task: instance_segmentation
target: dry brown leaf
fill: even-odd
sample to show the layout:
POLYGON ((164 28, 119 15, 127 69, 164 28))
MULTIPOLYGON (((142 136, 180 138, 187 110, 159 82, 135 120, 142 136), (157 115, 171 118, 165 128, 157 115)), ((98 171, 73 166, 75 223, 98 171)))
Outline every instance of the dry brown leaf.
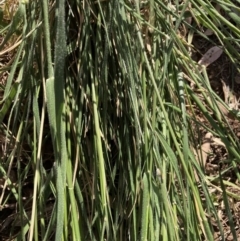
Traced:
MULTIPOLYGON (((235 119, 235 116, 231 113, 229 109, 231 109, 227 107, 219 101, 217 100, 216 99, 216 103, 222 115, 226 116, 231 119, 235 119)), ((212 104, 213 106, 213 103, 210 97, 208 97, 208 99, 212 104)))
POLYGON ((219 109, 223 115, 227 116, 229 119, 234 120, 236 119, 235 115, 228 109, 234 109, 236 108, 231 108, 232 105, 229 106, 230 108, 225 107, 221 102, 217 101, 217 106, 218 104, 219 109))
POLYGON ((228 117, 229 119, 234 120, 235 118, 235 114, 234 116, 230 110, 229 112, 229 108, 228 108, 220 102, 218 101, 216 101, 217 104, 220 111, 223 115, 228 117))
POLYGON ((215 46, 211 48, 202 56, 203 57, 199 60, 198 64, 199 64, 206 67, 208 66, 215 61, 220 57, 223 51, 221 47, 217 46, 215 46))
MULTIPOLYGON (((205 168, 206 163, 208 155, 211 150, 211 146, 212 140, 213 135, 211 133, 207 133, 204 138, 203 143, 200 148, 196 151, 194 149, 194 153, 196 157, 196 159, 199 163, 202 168, 205 168)), ((198 171, 194 170, 194 174, 197 182, 199 181, 199 176, 198 178, 197 172, 198 171)))
POLYGON ((225 103, 228 103, 229 94, 230 90, 229 85, 228 87, 224 81, 220 81, 222 82, 222 88, 224 95, 224 99, 225 103))
POLYGON ((220 112, 226 116, 230 115, 229 114, 229 112, 228 108, 225 107, 221 102, 217 101, 217 105, 218 105, 220 111, 222 111, 220 112))
POLYGON ((225 148, 226 148, 225 144, 222 142, 220 138, 212 138, 213 144, 224 147, 225 148))
POLYGON ((209 153, 211 149, 212 137, 214 136, 210 133, 207 133, 204 138, 203 143, 201 146, 201 147, 198 151, 198 160, 200 164, 204 167, 205 167, 206 161, 209 153))
POLYGON ((208 29, 203 33, 207 36, 209 36, 213 34, 214 33, 213 30, 209 29, 208 29))
POLYGON ((151 46, 148 42, 146 45, 147 51, 148 49, 149 54, 151 54, 152 50, 151 46))
POLYGON ((222 83, 222 87, 224 95, 224 99, 225 103, 229 106, 230 109, 238 109, 238 102, 237 97, 233 94, 235 93, 232 93, 229 86, 223 81, 221 81, 222 83))

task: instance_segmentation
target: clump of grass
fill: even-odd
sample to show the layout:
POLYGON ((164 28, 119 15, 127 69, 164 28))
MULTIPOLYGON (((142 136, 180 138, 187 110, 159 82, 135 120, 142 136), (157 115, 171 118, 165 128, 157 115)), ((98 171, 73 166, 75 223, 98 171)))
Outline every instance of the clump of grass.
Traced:
MULTIPOLYGON (((209 182, 193 150, 197 148, 196 125, 219 136, 227 147, 231 160, 230 168, 237 166, 239 144, 234 135, 227 133, 225 120, 215 105, 210 106, 213 115, 209 114, 198 94, 190 87, 189 78, 203 94, 203 100, 209 104, 209 100, 222 102, 209 85, 207 72, 201 74, 188 49, 192 47, 180 33, 182 27, 187 26, 189 33, 203 35, 198 26, 202 26, 213 29, 219 41, 234 64, 239 56, 233 49, 238 43, 233 39, 239 37, 239 31, 229 19, 221 17, 210 1, 138 1, 61 1, 20 1, 18 9, 6 31, 6 36, 11 37, 21 24, 21 37, 4 89, 4 95, 1 101, 0 120, 5 132, 11 134, 13 147, 1 161, 2 178, 9 186, 9 191, 2 197, 0 205, 3 210, 10 201, 17 204, 11 228, 6 231, 6 222, 2 222, 1 227, 5 235, 22 240, 123 240, 213 240, 213 227, 210 220, 215 218, 221 232, 222 227, 213 201, 208 189, 209 182), (208 124, 200 123, 194 114, 194 107, 190 112, 188 106, 193 106, 199 110, 208 124), (10 170, 16 173, 17 185, 12 185, 10 170), (227 26, 223 32, 217 29, 222 23, 227 26), (190 24, 187 20, 190 16, 195 20, 190 24), (27 188, 31 191, 27 194, 23 191, 27 188)), ((227 3, 218 2, 225 8, 234 3, 227 3)), ((227 192, 223 191, 224 200, 227 204, 227 192)), ((230 206, 226 205, 230 217, 230 206)), ((221 187, 225 187, 222 180, 221 187)))

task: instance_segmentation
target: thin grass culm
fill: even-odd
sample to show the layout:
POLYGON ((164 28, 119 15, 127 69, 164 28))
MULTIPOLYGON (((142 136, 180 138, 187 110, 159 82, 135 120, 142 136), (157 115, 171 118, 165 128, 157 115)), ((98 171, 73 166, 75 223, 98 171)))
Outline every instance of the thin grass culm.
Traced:
POLYGON ((240 119, 239 104, 240 93, 239 42, 240 5, 238 1, 204 1, 200 0, 172 1, 151 0, 143 1, 113 0, 65 0, 51 1, 4 0, 0 4, 0 147, 0 240, 93 241, 115 240, 120 241, 173 241, 192 240, 197 241, 238 240, 240 236, 239 221, 240 217, 239 132, 240 119))

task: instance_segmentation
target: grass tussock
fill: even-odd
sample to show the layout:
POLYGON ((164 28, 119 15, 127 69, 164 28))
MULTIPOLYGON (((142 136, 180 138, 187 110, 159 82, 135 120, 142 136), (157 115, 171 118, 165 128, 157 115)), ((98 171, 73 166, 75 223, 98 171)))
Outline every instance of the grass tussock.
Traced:
POLYGON ((0 180, 0 231, 2 240, 160 240, 166 241, 189 240, 223 240, 230 234, 236 241, 240 234, 237 222, 239 198, 239 140, 237 128, 239 119, 238 104, 231 105, 230 94, 238 99, 238 86, 235 78, 239 73, 239 1, 159 1, 130 1, 124 0, 114 1, 86 0, 68 1, 6 1, 1 5, 0 38, 1 78, 0 121, 1 125, 0 180), (218 45, 223 52, 209 64, 198 62, 210 48, 218 45))

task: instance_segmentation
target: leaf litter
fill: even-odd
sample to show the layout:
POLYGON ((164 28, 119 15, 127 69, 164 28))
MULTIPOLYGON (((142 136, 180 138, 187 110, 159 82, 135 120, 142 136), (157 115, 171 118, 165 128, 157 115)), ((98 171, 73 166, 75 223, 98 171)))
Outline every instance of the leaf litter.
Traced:
MULTIPOLYGON (((214 198, 214 204, 218 212, 218 215, 223 228, 224 236, 224 240, 234 240, 232 235, 228 217, 224 203, 222 190, 219 181, 219 172, 221 172, 223 177, 227 195, 231 210, 230 210, 234 218, 234 224, 238 239, 236 241, 240 241, 240 185, 236 173, 236 169, 239 173, 240 167, 238 163, 235 170, 232 166, 232 158, 221 138, 215 134, 208 132, 202 127, 197 127, 198 134, 200 128, 201 144, 194 151, 197 160, 200 164, 205 174, 206 180, 211 180, 209 183, 209 191, 214 198), (236 186, 232 187, 228 183, 236 186), (213 184, 216 188, 212 189, 213 184)), ((240 142, 240 122, 236 115, 239 111, 240 90, 239 79, 240 74, 237 72, 233 72, 233 64, 221 46, 217 37, 211 29, 207 29, 203 32, 204 36, 208 35, 212 42, 208 41, 199 35, 195 34, 192 43, 196 51, 194 53, 193 58, 199 65, 199 69, 200 73, 205 67, 212 90, 223 100, 221 101, 216 100, 214 104, 216 105, 227 123, 226 126, 226 133, 229 131, 234 134, 237 141, 240 142), (211 46, 214 41, 215 46, 211 46)), ((218 227, 217 221, 210 218, 210 221, 214 228, 214 240, 217 241, 221 240, 221 233, 218 227)), ((201 115, 201 111, 196 112, 200 114, 196 118, 200 122, 211 129, 211 125, 205 117, 201 115)), ((201 92, 195 92, 202 100, 201 92)), ((220 14, 220 8, 216 5, 217 10, 220 14)), ((209 110, 207 103, 204 103, 205 107, 209 110)), ((236 51, 240 51, 240 49, 236 47, 236 51)), ((198 180, 197 172, 196 174, 196 180, 198 180)), ((211 104, 211 99, 209 96, 209 101, 211 104)), ((216 121, 216 125, 221 124, 216 121)))
POLYGON ((203 66, 206 67, 213 63, 214 62, 220 57, 223 52, 223 51, 222 47, 217 46, 213 46, 215 47, 210 48, 202 57, 198 62, 198 64, 203 66))

